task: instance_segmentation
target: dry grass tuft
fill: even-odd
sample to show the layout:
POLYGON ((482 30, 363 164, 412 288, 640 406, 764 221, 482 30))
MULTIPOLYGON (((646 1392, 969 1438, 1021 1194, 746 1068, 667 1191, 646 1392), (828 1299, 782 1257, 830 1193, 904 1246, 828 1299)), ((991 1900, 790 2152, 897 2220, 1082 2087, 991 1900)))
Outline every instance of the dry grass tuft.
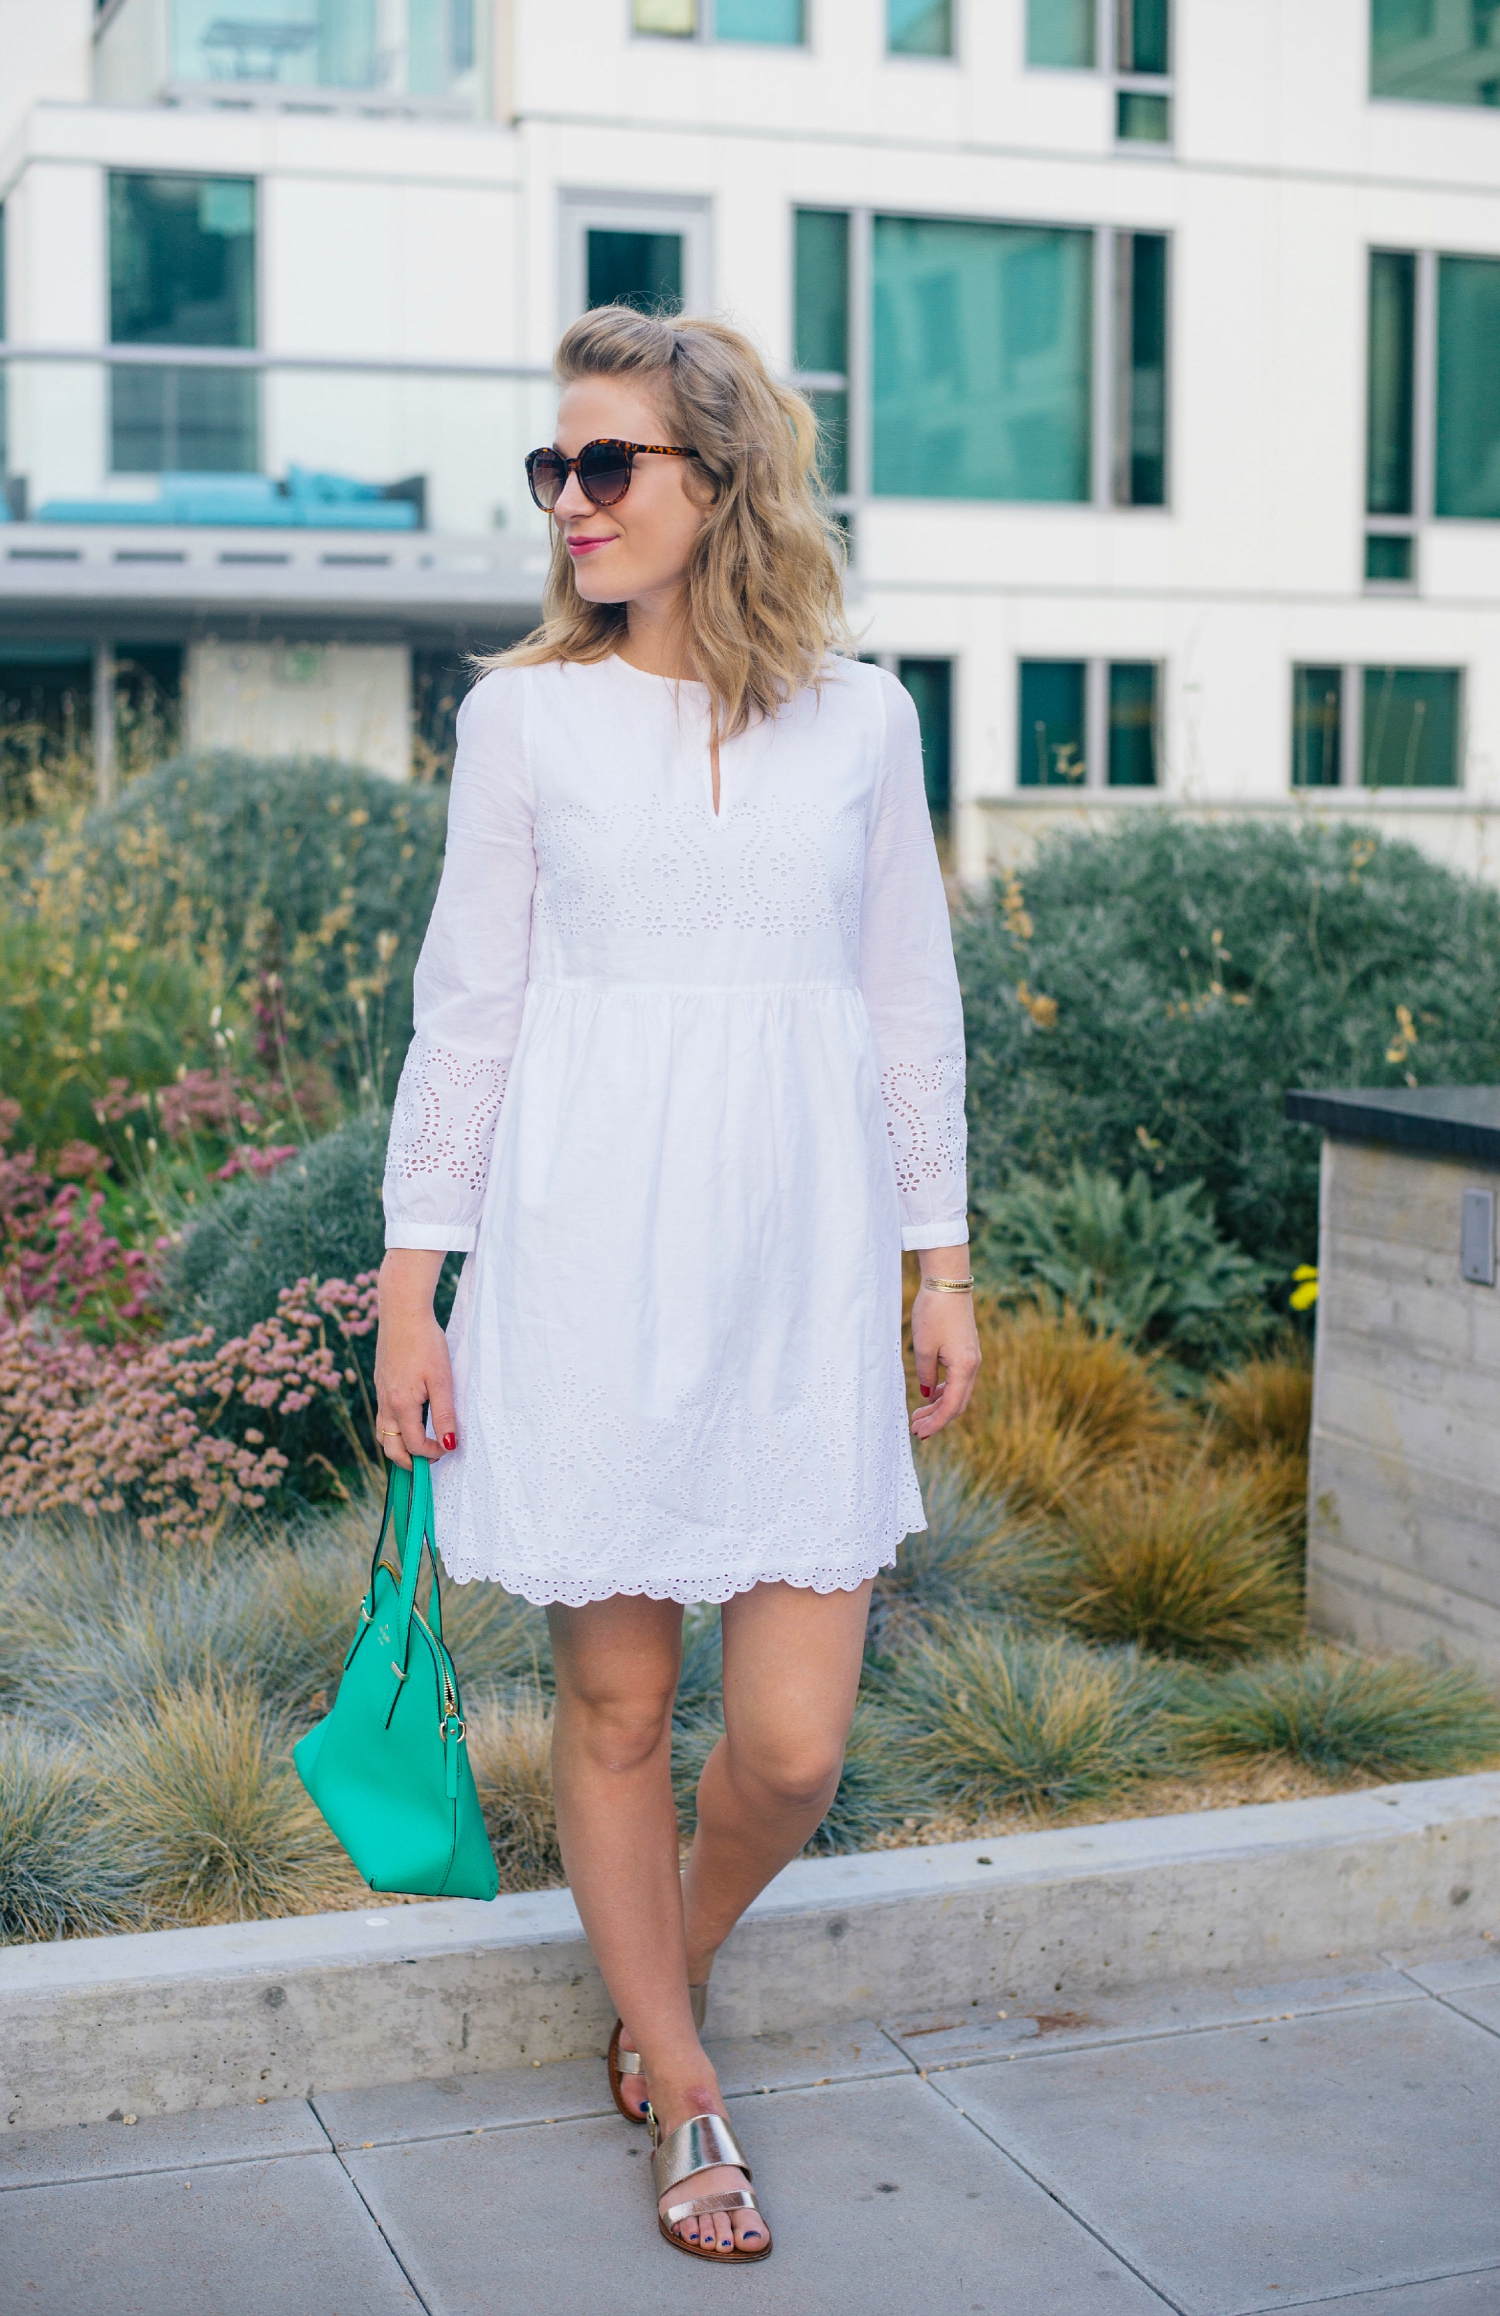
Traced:
POLYGON ((1276 1453, 1307 1461, 1311 1418, 1313 1375, 1304 1358, 1281 1357, 1254 1360, 1210 1383, 1204 1396, 1211 1412, 1210 1438, 1215 1452, 1222 1455, 1276 1453))
POLYGON ((1097 1335, 1076 1315, 1032 1308, 1003 1312, 982 1298, 977 1307, 984 1358, 973 1403, 953 1442, 977 1486, 1005 1497, 1013 1511, 1053 1513, 1101 1473, 1127 1456, 1150 1470, 1167 1464, 1182 1453, 1185 1420, 1156 1377, 1151 1363, 1113 1336, 1097 1335))
POLYGON ((1064 1530, 1073 1561, 1056 1606, 1065 1622, 1101 1641, 1130 1641, 1153 1651, 1222 1659, 1289 1642, 1301 1627, 1301 1587, 1288 1549, 1287 1520, 1266 1475, 1256 1468, 1219 1471, 1199 1461, 1172 1475, 1127 1466, 1103 1476, 1065 1510, 1064 1530))
POLYGON ((159 1693, 152 1710, 123 1713, 98 1740, 98 1800, 101 1818, 154 1919, 182 1923, 274 1918, 348 1901, 362 1884, 299 1780, 290 1756, 292 1726, 265 1706, 253 1685, 212 1677, 159 1693))
POLYGON ((551 1761, 552 1717, 540 1695, 523 1696, 506 1705, 491 1697, 467 1708, 468 1752, 480 1803, 496 1856, 502 1892, 554 1888, 565 1883, 554 1814, 551 1761))

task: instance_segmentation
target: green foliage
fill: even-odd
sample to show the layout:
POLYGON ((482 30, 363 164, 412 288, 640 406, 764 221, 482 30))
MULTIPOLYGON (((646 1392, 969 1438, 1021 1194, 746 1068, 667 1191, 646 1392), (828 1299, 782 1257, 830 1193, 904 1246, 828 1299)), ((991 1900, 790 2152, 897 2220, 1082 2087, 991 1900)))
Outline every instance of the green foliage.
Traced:
MULTIPOLYGON (((77 821, 23 824, 0 837, 0 906, 6 914, 98 943, 121 927, 140 955, 192 965, 246 1048, 273 1074, 322 1069, 351 1097, 372 1105, 387 1097, 411 1029, 410 978, 441 871, 447 792, 395 783, 353 768, 322 762, 261 762, 221 755, 180 759, 130 783, 117 803, 77 821)), ((148 1071, 158 1064, 148 1052, 137 1065, 148 1071)))
POLYGON ((1241 1356, 1269 1333, 1274 1323, 1265 1303, 1269 1273, 1221 1236, 1202 1184, 1189 1182, 1161 1191, 1138 1169, 1124 1187, 1110 1174, 1075 1163, 1066 1177, 1057 1182, 1019 1173, 982 1201, 983 1224, 974 1247, 975 1272, 1001 1296, 1029 1295, 1056 1311, 1070 1306, 1100 1332, 1115 1334, 1136 1349, 1160 1351, 1179 1366, 1199 1369, 1241 1356))
POLYGON ((1123 1178, 1143 1165, 1163 1189, 1202 1181, 1221 1229, 1253 1257, 1289 1268, 1316 1246, 1318 1134, 1282 1116, 1287 1087, 1492 1082, 1500 1069, 1500 894, 1434 864, 1412 846, 1344 827, 1202 824, 1154 813, 1131 816, 1108 838, 1068 833, 1046 843, 1024 880, 998 885, 955 928, 968 1034, 972 1187, 984 1207, 1018 1169, 1060 1179, 1076 1160, 1123 1178))
POLYGON ((1189 1732, 1208 1754, 1284 1754, 1332 1777, 1359 1771, 1389 1779, 1450 1775, 1500 1759, 1500 1695, 1474 1672, 1407 1659, 1378 1662, 1326 1646, 1235 1668, 1193 1694, 1189 1708, 1189 1732))
POLYGON ((101 1828, 90 1766, 79 1748, 8 1719, 0 1721, 0 1943, 105 1933, 124 1925, 132 1892, 108 1834, 101 1828))
POLYGON ((906 1820, 921 1821, 935 1815, 942 1799, 939 1781, 926 1765, 913 1759, 905 1744, 906 1731, 901 1720, 868 1695, 858 1698, 847 1741, 839 1788, 826 1816, 806 1846, 809 1853, 831 1855, 861 1851, 872 1847, 878 1837, 906 1820))
POLYGON ((1014 1803, 1057 1811, 1114 1798, 1140 1779, 1167 1771, 1179 1756, 1173 1705, 1179 1681, 1171 1669, 1127 1649, 1104 1650, 1061 1635, 1044 1638, 977 1621, 953 1630, 944 1641, 925 1641, 903 1657, 883 1688, 883 1698, 906 1723, 911 1759, 936 1782, 948 1806, 989 1814, 1014 1803))

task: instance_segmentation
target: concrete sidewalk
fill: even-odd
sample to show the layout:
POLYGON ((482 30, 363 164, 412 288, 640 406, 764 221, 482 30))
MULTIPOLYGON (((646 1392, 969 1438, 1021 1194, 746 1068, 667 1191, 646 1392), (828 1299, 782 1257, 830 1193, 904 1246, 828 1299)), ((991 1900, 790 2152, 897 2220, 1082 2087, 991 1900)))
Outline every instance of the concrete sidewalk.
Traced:
POLYGON ((767 2264, 713 2272, 662 2245, 652 2222, 644 2134, 615 2117, 599 2062, 568 2061, 485 2076, 10 2135, 0 2141, 0 2311, 10 2316, 327 2316, 584 2316, 748 2308, 774 2316, 1019 2316, 1228 2316, 1312 2306, 1336 2316, 1500 2316, 1500 1947, 1477 1938, 1435 1951, 1336 1958, 1292 1984, 1200 1982, 1033 2016, 968 2011, 712 2046, 777 2242, 767 2264))

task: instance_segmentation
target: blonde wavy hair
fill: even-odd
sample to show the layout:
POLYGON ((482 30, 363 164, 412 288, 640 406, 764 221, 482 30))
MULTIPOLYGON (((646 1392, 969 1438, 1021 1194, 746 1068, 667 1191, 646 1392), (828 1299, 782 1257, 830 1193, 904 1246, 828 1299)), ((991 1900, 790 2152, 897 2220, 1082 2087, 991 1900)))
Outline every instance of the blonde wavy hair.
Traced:
MULTIPOLYGON (((818 425, 809 402, 774 379, 748 338, 717 320, 645 314, 614 304, 587 312, 561 338, 553 364, 560 386, 585 377, 626 377, 639 381, 658 403, 668 439, 698 451, 686 472, 686 489, 708 512, 693 549, 686 580, 686 636, 699 677, 709 691, 715 737, 732 737, 818 680, 827 653, 854 650, 842 599, 843 542, 817 477, 818 425)), ((513 648, 476 663, 483 669, 558 661, 595 662, 613 654, 626 632, 626 605, 588 602, 579 594, 561 533, 555 529, 540 627, 513 648)))

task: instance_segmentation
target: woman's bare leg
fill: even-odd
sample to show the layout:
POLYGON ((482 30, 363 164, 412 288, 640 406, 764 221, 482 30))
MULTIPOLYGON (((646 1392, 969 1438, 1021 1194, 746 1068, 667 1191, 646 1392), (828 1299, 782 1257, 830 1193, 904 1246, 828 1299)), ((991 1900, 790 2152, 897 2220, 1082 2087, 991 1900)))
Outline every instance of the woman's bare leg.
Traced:
MULTIPOLYGON (((684 1970, 693 1984, 707 1978, 717 1948, 754 1897, 805 1845, 836 1793, 847 1730, 858 1686, 871 1587, 826 1596, 783 1584, 767 1584, 735 1597, 723 1608, 725 1739, 712 1751, 699 1783, 697 1825, 686 1876, 684 1970)), ((648 2094, 666 2129, 707 2105, 722 2113, 716 2082, 712 2099, 702 2097, 702 2083, 714 2081, 706 2059, 690 2104, 679 2113, 674 2084, 663 2081, 651 2054, 653 2040, 644 2014, 621 2001, 625 2048, 640 2048, 647 2065, 642 2075, 626 2079, 631 2091, 648 2094)), ((684 2236, 729 2247, 732 2221, 722 2214, 682 2224, 684 2236)), ((692 2194, 706 2195, 739 2184, 740 2174, 726 2170, 694 2180, 692 2194)), ((754 2249, 754 2214, 733 2219, 732 2240, 754 2249)))

